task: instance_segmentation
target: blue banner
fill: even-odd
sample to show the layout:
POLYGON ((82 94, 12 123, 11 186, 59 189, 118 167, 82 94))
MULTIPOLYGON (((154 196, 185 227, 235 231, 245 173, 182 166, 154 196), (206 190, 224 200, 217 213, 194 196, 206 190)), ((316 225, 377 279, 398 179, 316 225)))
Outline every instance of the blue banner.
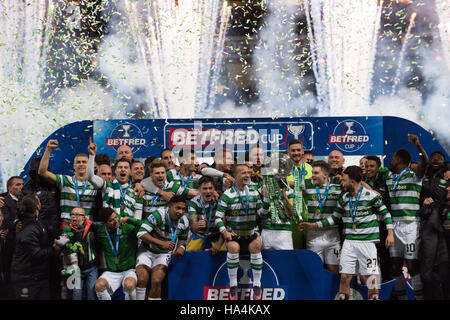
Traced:
POLYGON ((225 147, 234 151, 237 157, 257 142, 268 152, 272 150, 286 151, 289 143, 293 138, 303 142, 305 150, 311 150, 314 156, 327 156, 332 150, 339 150, 345 155, 386 155, 384 163, 387 167, 393 154, 399 148, 409 149, 414 160, 418 161, 417 149, 408 142, 407 134, 411 133, 419 136, 422 145, 429 155, 434 150, 440 150, 448 157, 448 153, 430 133, 411 121, 395 117, 311 117, 305 118, 208 119, 160 119, 79 121, 65 126, 56 131, 43 142, 28 161, 21 175, 27 181, 28 164, 31 158, 43 155, 48 139, 59 139, 59 148, 53 151, 50 161, 50 168, 54 173, 73 174, 73 157, 79 153, 88 153, 89 136, 98 146, 98 153, 105 153, 111 158, 116 159, 117 150, 120 145, 130 145, 135 158, 142 159, 151 156, 159 157, 162 150, 166 148, 173 148, 175 152, 182 148, 196 148, 198 156, 209 157, 215 149, 225 147))
MULTIPOLYGON (((261 282, 263 300, 334 300, 338 292, 339 286, 339 277, 324 269, 322 261, 317 254, 309 250, 262 250, 263 266, 261 282)), ((169 265, 168 282, 168 300, 229 300, 229 281, 226 262, 226 252, 221 252, 213 257, 210 252, 202 251, 187 251, 182 258, 173 258, 169 265)), ((240 300, 250 300, 252 285, 252 276, 248 254, 241 254, 238 272, 238 295, 240 300)), ((352 284, 352 299, 368 299, 367 286, 352 284)), ((379 292, 381 300, 389 300, 394 282, 390 281, 382 284, 379 292)), ((412 290, 408 290, 408 298, 413 299, 409 296, 412 290)))
POLYGON ((105 120, 94 121, 93 135, 94 141, 98 146, 98 153, 105 153, 112 158, 116 158, 117 148, 122 145, 129 145, 136 158, 145 158, 149 156, 159 156, 161 151, 167 147, 176 151, 184 148, 195 149, 199 156, 208 157, 217 149, 226 148, 234 151, 236 155, 246 151, 256 144, 261 145, 266 151, 275 150, 285 152, 288 148, 289 141, 296 139, 302 142, 305 150, 311 150, 316 156, 326 156, 333 150, 339 150, 344 154, 352 155, 383 154, 383 126, 382 117, 354 117, 350 118, 325 117, 298 119, 289 118, 267 119, 262 118, 252 119, 221 119, 165 120, 105 120))

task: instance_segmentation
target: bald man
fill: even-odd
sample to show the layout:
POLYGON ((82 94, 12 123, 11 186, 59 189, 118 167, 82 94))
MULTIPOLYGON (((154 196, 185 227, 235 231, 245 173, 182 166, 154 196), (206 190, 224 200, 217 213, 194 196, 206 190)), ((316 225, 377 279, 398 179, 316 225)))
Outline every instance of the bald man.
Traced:
POLYGON ((328 163, 330 166, 332 170, 330 176, 332 180, 332 184, 333 183, 339 184, 342 178, 344 168, 345 159, 343 155, 340 151, 336 150, 334 150, 329 153, 328 159, 328 163))
POLYGON ((125 158, 131 161, 132 161, 134 156, 131 148, 127 145, 121 145, 117 150, 117 154, 116 159, 119 160, 117 159, 125 158))

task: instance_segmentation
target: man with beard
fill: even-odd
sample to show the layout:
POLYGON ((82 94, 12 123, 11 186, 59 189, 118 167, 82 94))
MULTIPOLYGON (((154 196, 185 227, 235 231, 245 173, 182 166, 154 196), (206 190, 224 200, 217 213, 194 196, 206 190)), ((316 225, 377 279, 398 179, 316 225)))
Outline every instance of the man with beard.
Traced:
POLYGON ((329 226, 335 225, 341 218, 344 224, 345 238, 342 248, 339 267, 341 276, 338 299, 343 300, 349 299, 350 291, 350 285, 353 275, 357 274, 356 266, 358 265, 359 273, 363 281, 368 287, 368 291, 369 299, 379 299, 376 277, 378 273, 377 262, 377 253, 375 243, 379 241, 378 218, 376 212, 382 214, 388 229, 388 236, 386 240, 386 246, 389 247, 393 245, 394 239, 392 221, 389 212, 383 203, 381 197, 371 190, 367 189, 361 184, 362 174, 360 167, 356 166, 349 166, 345 171, 342 181, 342 185, 345 192, 338 201, 334 213, 329 217, 313 223, 301 223, 300 227, 305 229, 312 230, 329 226))
MULTIPOLYGON (((306 194, 302 186, 304 186, 305 180, 311 178, 312 170, 311 165, 303 161, 304 149, 300 140, 294 139, 289 141, 287 154, 293 162, 294 166, 291 174, 286 179, 292 189, 293 197, 294 195, 293 207, 296 215, 306 221, 308 216, 308 211, 305 199, 306 194)), ((305 234, 300 232, 299 233, 298 224, 293 223, 292 226, 293 242, 295 250, 296 249, 304 248, 305 234)))
POLYGON ((161 285, 167 273, 167 268, 172 255, 180 257, 185 253, 187 236, 189 229, 189 222, 185 215, 186 211, 186 200, 184 196, 175 195, 169 202, 167 206, 156 208, 151 213, 148 218, 141 226, 137 235, 142 242, 139 248, 136 266, 136 270, 138 282, 137 291, 137 300, 144 300, 146 295, 146 288, 151 274, 151 288, 147 298, 150 300, 161 300, 161 285))
POLYGON ((193 234, 191 240, 188 242, 187 251, 211 250, 213 255, 221 249, 224 241, 215 223, 215 215, 217 207, 217 201, 214 201, 214 179, 208 176, 203 176, 199 181, 199 188, 200 194, 189 201, 188 206, 188 211, 191 230, 193 234))
MULTIPOLYGON (((363 180, 376 192, 380 194, 386 207, 390 212, 390 200, 388 188, 386 184, 385 176, 389 170, 385 167, 381 167, 381 160, 375 154, 366 156, 367 161, 366 166, 366 173, 363 180)), ((376 246, 379 257, 379 263, 382 282, 386 282, 392 280, 391 269, 392 267, 388 249, 385 245, 385 240, 387 236, 387 230, 383 219, 379 215, 380 241, 376 246)))
POLYGON ((248 249, 250 253, 250 264, 252 269, 253 279, 253 299, 257 300, 261 300, 261 279, 263 263, 261 252, 262 244, 261 238, 255 230, 257 226, 257 219, 266 213, 268 206, 267 201, 263 202, 256 187, 249 184, 251 172, 247 165, 243 164, 236 164, 233 168, 233 174, 235 182, 232 188, 226 190, 219 199, 218 207, 216 213, 216 225, 226 241, 228 274, 230 279, 230 300, 234 300, 238 299, 238 284, 237 273, 239 265, 239 251, 248 249))

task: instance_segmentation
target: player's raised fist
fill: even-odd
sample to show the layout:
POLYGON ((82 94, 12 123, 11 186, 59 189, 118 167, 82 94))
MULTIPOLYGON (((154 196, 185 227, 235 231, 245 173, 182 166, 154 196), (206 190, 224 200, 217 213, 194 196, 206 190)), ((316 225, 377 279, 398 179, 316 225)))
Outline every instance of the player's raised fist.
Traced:
POLYGON ((58 141, 56 140, 49 140, 47 144, 47 148, 51 150, 52 150, 58 147, 58 141))
POLYGON ((419 146, 420 144, 418 136, 413 134, 408 134, 408 138, 409 142, 413 144, 415 146, 419 146))

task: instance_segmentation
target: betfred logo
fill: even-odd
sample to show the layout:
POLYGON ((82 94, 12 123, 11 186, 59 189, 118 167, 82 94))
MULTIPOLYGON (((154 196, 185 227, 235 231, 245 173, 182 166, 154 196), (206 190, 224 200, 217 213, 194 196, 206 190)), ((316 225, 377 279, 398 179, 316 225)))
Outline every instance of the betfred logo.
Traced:
POLYGON ((196 128, 169 128, 169 148, 193 148, 191 147, 203 148, 216 145, 226 145, 230 146, 239 145, 249 145, 258 143, 269 144, 280 144, 283 140, 283 135, 277 130, 259 130, 251 129, 247 130, 241 129, 230 129, 218 127, 216 128, 204 128, 200 129, 196 128))
POLYGON ((358 150, 366 143, 370 140, 369 134, 367 135, 364 127, 358 122, 350 119, 339 122, 335 128, 332 135, 329 135, 329 144, 335 144, 341 151, 348 152, 354 152, 358 150))
MULTIPOLYGON (((229 300, 229 293, 230 289, 229 286, 205 286, 204 289, 204 300, 229 300)), ((261 300, 284 300, 286 295, 286 290, 282 286, 277 288, 262 288, 261 300)), ((248 286, 238 286, 238 300, 251 300, 252 294, 252 287, 248 286)))
MULTIPOLYGON (((261 299, 264 300, 284 300, 288 299, 288 291, 286 286, 280 286, 277 275, 273 268, 265 261, 263 259, 263 267, 261 281, 262 294, 261 299)), ((229 280, 227 266, 225 261, 216 272, 211 286, 203 286, 203 300, 229 300, 229 280)), ((250 300, 252 296, 253 280, 252 271, 250 265, 250 261, 248 256, 242 255, 240 259, 238 270, 238 300, 250 300)))
POLYGON ((141 146, 146 146, 146 140, 144 137, 142 131, 138 128, 140 127, 128 122, 117 124, 117 126, 110 132, 110 137, 105 139, 105 143, 107 147, 111 147, 117 151, 118 147, 124 145, 129 145, 133 152, 137 152, 141 146))

